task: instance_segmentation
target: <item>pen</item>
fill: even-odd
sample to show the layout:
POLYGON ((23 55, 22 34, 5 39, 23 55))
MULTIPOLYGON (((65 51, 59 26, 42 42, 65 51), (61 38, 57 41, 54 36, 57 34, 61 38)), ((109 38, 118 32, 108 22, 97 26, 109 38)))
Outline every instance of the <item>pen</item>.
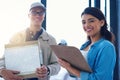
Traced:
POLYGON ((40 40, 38 38, 38 46, 39 50, 40 62, 40 66, 44 65, 43 64, 43 55, 40 44, 40 40))

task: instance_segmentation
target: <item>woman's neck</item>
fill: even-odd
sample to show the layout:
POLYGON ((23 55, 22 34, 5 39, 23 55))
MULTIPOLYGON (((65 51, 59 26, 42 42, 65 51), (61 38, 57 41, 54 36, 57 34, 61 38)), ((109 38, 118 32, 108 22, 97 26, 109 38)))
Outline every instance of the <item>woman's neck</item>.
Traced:
POLYGON ((91 41, 91 44, 95 43, 97 41, 101 38, 101 35, 97 35, 99 36, 90 37, 91 41))

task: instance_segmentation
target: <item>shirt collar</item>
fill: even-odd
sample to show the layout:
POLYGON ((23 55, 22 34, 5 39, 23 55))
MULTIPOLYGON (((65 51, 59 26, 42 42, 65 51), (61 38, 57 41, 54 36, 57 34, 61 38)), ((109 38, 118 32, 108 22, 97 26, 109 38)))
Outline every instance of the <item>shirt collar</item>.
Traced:
POLYGON ((44 28, 41 28, 40 32, 39 30, 34 36, 33 34, 29 29, 28 27, 26 30, 26 41, 38 40, 38 38, 42 38, 44 40, 48 40, 48 37, 46 31, 45 32, 44 28))
POLYGON ((42 28, 43 29, 43 33, 38 37, 41 38, 44 40, 49 40, 48 33, 44 30, 46 29, 42 28))
MULTIPOLYGON (((106 39, 102 38, 100 39, 93 44, 92 43, 91 47, 95 46, 99 46, 97 45, 104 40, 106 39)), ((83 44, 80 49, 82 50, 83 49, 87 47, 91 42, 89 39, 88 41, 83 44)))

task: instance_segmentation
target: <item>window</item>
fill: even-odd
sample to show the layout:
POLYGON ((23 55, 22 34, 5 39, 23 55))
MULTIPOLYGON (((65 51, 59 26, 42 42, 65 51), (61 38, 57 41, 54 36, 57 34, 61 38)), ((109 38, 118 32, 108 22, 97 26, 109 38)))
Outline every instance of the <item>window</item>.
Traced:
POLYGON ((29 23, 28 18, 28 9, 31 3, 35 1, 41 1, 39 0, 2 0, 0 4, 0 11, 1 9, 0 14, 0 27, 1 25, 0 29, 1 27, 0 32, 0 58, 3 54, 4 52, 4 44, 8 43, 8 42, 10 38, 14 33, 19 31, 27 27, 28 27, 28 21, 29 23))
POLYGON ((85 41, 86 37, 86 36, 83 30, 82 31, 81 20, 81 12, 82 12, 84 8, 88 6, 88 0, 47 0, 47 25, 46 30, 56 38, 58 43, 59 43, 61 39, 63 39, 67 41, 68 45, 72 45, 77 47, 80 48, 81 43, 85 41))
MULTIPOLYGON (((84 37, 85 38, 86 38, 83 29, 82 31, 81 20, 81 12, 82 12, 84 8, 88 6, 88 1, 86 0, 75 0, 77 1, 71 0, 47 0, 47 16, 46 20, 47 27, 46 25, 46 30, 56 38, 56 39, 58 43, 61 39, 65 39, 68 43, 68 45, 72 45, 77 47, 79 48, 81 44, 81 42, 85 41, 84 37)), ((29 24, 28 13, 28 9, 31 3, 34 2, 39 1, 41 0, 13 0, 11 1, 7 0, 3 0, 0 4, 1 15, 0 16, 1 17, 0 20, 1 21, 0 26, 1 24, 0 35, 1 36, 0 39, 0 58, 4 52, 4 44, 8 43, 9 41, 9 40, 13 34, 29 26, 28 22, 29 24)))

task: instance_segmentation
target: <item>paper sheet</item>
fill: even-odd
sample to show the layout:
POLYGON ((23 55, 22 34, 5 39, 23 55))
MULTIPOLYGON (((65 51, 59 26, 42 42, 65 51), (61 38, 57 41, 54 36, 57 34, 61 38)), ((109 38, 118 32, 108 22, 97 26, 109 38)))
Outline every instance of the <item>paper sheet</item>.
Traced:
POLYGON ((30 44, 32 45, 28 44, 30 45, 17 46, 5 48, 5 65, 7 69, 20 71, 20 74, 18 75, 23 75, 35 73, 36 69, 36 68, 40 67, 40 56, 38 46, 37 44, 30 44))

